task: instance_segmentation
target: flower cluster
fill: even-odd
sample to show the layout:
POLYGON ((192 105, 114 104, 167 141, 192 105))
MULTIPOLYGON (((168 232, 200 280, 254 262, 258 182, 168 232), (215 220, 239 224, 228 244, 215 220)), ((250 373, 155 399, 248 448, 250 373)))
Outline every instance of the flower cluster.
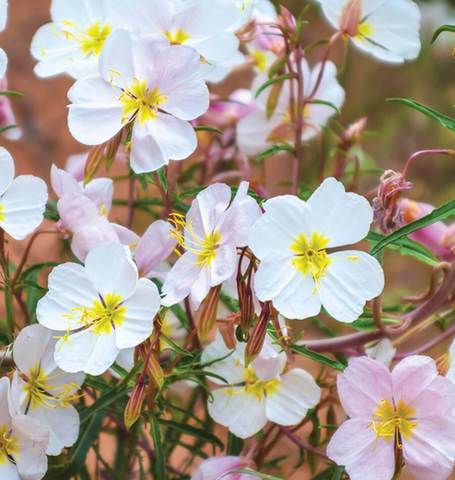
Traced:
MULTIPOLYGON (((416 59, 420 50, 420 9, 413 0, 318 0, 322 12, 336 32, 323 41, 310 41, 305 10, 294 16, 288 8, 261 0, 51 0, 51 22, 38 29, 31 44, 36 75, 43 78, 61 74, 70 76, 68 131, 90 150, 70 158, 64 169, 53 164, 49 175, 54 198, 49 199, 45 181, 30 175, 15 176, 15 162, 7 150, 0 146, 0 267, 6 322, 0 322, 0 477, 9 480, 39 480, 46 478, 132 478, 218 480, 278 479, 275 474, 291 475, 273 449, 284 438, 299 448, 307 477, 396 480, 406 471, 419 480, 449 478, 455 464, 455 346, 435 360, 424 354, 454 335, 453 308, 455 277, 455 233, 444 220, 455 212, 453 201, 439 209, 410 197, 413 186, 407 179, 413 159, 424 154, 454 155, 450 149, 420 151, 410 157, 402 172, 383 171, 373 192, 362 194, 360 150, 367 119, 354 119, 344 128, 334 121, 347 98, 333 49, 351 43, 377 60, 397 64, 416 59), (386 248, 411 257, 432 268, 428 293, 396 302, 396 295, 386 296, 386 248), (279 195, 272 195, 258 165, 270 157, 293 167, 279 195), (61 241, 56 260, 27 265, 38 237, 45 234, 61 241), (410 353, 401 348, 408 338, 436 324, 444 331, 410 353), (252 79, 249 89, 215 85, 247 71, 252 79), (114 463, 101 446, 115 437, 118 446, 114 463), (10 244, 29 238, 20 258, 10 244), (319 164, 308 146, 319 144, 319 164)), ((0 126, 13 129, 14 118, 3 78, 0 126)), ((455 121, 418 104, 420 109, 453 131, 455 121)), ((0 2, 0 30, 6 26, 7 0, 0 2)), ((0 79, 6 74, 6 55, 0 49, 0 79)))

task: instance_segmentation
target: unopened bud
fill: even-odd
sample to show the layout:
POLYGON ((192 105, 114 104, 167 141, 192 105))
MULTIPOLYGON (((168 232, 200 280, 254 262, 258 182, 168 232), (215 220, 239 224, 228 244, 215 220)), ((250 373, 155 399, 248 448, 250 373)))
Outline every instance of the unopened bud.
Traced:
POLYGON ((215 325, 221 288, 221 285, 211 288, 207 296, 204 300, 196 314, 197 328, 198 337, 202 343, 207 340, 215 325))
POLYGON ((153 351, 152 345, 147 348, 143 343, 139 348, 139 350, 141 357, 144 362, 144 367, 147 374, 150 380, 155 384, 158 389, 162 389, 164 382, 164 373, 159 362, 159 350, 149 352, 151 347, 153 351))
POLYGON ((278 19, 278 23, 287 33, 291 35, 295 33, 296 27, 296 20, 292 13, 291 13, 289 9, 281 5, 280 8, 280 13, 278 19))
POLYGON ((450 352, 446 352, 446 353, 442 355, 438 358, 436 360, 436 365, 438 373, 442 376, 446 376, 450 367, 451 361, 451 357, 450 352))
POLYGON ((271 306, 269 302, 262 304, 262 310, 260 316, 256 325, 247 343, 245 351, 245 366, 247 366, 258 356, 262 349, 265 339, 271 310, 271 306))
POLYGON ((143 380, 139 380, 139 381, 134 388, 127 404, 124 414, 124 420, 125 426, 129 429, 136 423, 140 416, 142 412, 142 408, 145 398, 146 386, 143 380))
POLYGON ((350 0, 344 7, 341 14, 340 19, 340 23, 339 27, 341 32, 354 38, 358 33, 358 28, 361 21, 362 13, 362 0, 350 0))
POLYGON ((363 117, 348 126, 343 135, 343 139, 346 143, 353 144, 358 143, 361 139, 365 130, 368 121, 367 117, 363 117))
POLYGON ((225 322, 219 324, 219 330, 223 338, 224 343, 229 350, 232 350, 236 348, 235 326, 234 322, 229 321, 225 322))

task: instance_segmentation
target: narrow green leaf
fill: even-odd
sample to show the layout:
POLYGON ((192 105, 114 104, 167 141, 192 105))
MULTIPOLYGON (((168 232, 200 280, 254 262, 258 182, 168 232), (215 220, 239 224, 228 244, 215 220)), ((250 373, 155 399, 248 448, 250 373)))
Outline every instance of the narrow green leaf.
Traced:
POLYGON ((446 32, 450 32, 455 33, 455 25, 451 25, 447 24, 440 26, 435 32, 430 42, 433 44, 442 33, 446 32))
POLYGON ((244 441, 230 432, 228 434, 227 455, 236 456, 240 455, 241 452, 244 446, 244 441))
POLYGON ((346 367, 343 363, 333 360, 321 354, 312 351, 302 345, 293 344, 288 347, 296 353, 300 354, 317 362, 335 369, 340 371, 344 371, 346 367))
POLYGON ((165 193, 168 193, 168 185, 167 172, 167 168, 164 166, 157 171, 157 176, 160 183, 165 193))
POLYGON ((274 84, 288 80, 293 78, 293 75, 287 74, 283 75, 281 75, 268 80, 259 87, 255 94, 255 98, 258 98, 262 92, 268 88, 270 86, 274 84))
POLYGON ((455 132, 455 120, 439 112, 416 101, 410 99, 400 98, 391 98, 387 100, 388 102, 402 104, 411 108, 412 108, 437 121, 444 127, 454 132, 455 132))
POLYGON ((168 427, 181 432, 190 436, 198 438, 208 442, 218 447, 223 450, 225 445, 218 438, 218 437, 204 429, 198 428, 191 425, 186 424, 182 424, 171 420, 159 419, 159 423, 164 426, 168 427))
POLYGON ((18 91, 10 90, 6 90, 8 91, 0 91, 0 95, 2 96, 17 97, 23 97, 24 95, 24 94, 18 91))
POLYGON ((324 105, 332 108, 338 114, 340 114, 341 113, 338 107, 331 102, 323 100, 317 99, 315 99, 311 101, 311 104, 324 105))
POLYGON ((371 253, 374 257, 386 247, 398 241, 416 231, 439 221, 441 221, 455 215, 455 199, 454 199, 434 210, 429 214, 415 221, 408 224, 389 235, 376 244, 371 253))
POLYGON ((256 160, 259 161, 263 160, 269 157, 277 154, 281 152, 287 152, 295 155, 295 151, 294 147, 287 143, 279 143, 267 149, 256 156, 256 160))
POLYGON ((205 125, 199 125, 193 128, 197 131, 203 131, 213 133, 215 133, 219 135, 222 135, 223 133, 222 131, 214 127, 209 126, 205 125))
POLYGON ((163 450, 163 446, 161 436, 159 421, 156 416, 150 415, 151 426, 150 431, 151 436, 153 440, 155 452, 154 467, 155 479, 161 479, 166 480, 167 477, 165 467, 165 459, 163 450))

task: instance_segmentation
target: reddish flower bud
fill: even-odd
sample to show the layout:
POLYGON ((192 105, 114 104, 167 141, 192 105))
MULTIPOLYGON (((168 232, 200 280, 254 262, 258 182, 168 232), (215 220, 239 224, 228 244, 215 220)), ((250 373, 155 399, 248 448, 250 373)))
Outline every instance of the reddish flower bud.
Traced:
POLYGON ((204 300, 196 314, 197 331, 199 339, 203 342, 207 340, 216 323, 216 318, 218 307, 219 297, 221 289, 221 284, 220 286, 212 287, 207 296, 204 300))
POLYGON ((145 399, 146 387, 145 383, 140 379, 134 388, 127 404, 124 414, 124 422, 127 428, 129 429, 136 423, 140 416, 142 412, 142 407, 145 399))
POLYGON ((340 31, 349 36, 354 37, 358 34, 358 27, 361 21, 362 9, 362 0, 350 0, 344 7, 341 14, 340 19, 340 31))

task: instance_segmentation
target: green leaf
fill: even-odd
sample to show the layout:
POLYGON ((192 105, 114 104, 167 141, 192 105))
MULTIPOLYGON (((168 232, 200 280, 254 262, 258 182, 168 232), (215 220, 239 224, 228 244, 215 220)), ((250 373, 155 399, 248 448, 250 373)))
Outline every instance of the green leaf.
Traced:
POLYGON ((387 100, 388 102, 402 104, 412 108, 437 121, 444 127, 454 132, 455 132, 455 120, 439 112, 416 101, 410 99, 400 98, 391 98, 387 100))
POLYGON ((24 95, 24 94, 18 91, 10 90, 6 90, 8 91, 0 91, 0 95, 2 96, 17 97, 23 97, 24 95))
POLYGON ((0 128, 0 134, 1 134, 12 129, 17 128, 18 128, 17 125, 13 124, 15 125, 10 125, 3 127, 0 128))
POLYGON ((259 87, 255 94, 255 98, 258 98, 261 93, 270 86, 277 83, 294 78, 294 76, 289 74, 284 74, 286 75, 281 75, 268 80, 259 87))
POLYGON ((240 455, 241 452, 244 446, 244 440, 241 439, 230 432, 228 434, 227 455, 236 456, 240 455))
POLYGON ((159 422, 156 416, 152 415, 150 416, 151 424, 150 433, 153 440, 155 452, 154 467, 155 478, 165 480, 167 477, 165 469, 165 459, 164 455, 160 429, 159 422))
POLYGON ((337 114, 341 114, 341 113, 338 107, 331 102, 323 100, 315 99, 310 102, 312 104, 324 105, 332 108, 337 114))
POLYGON ((450 25, 446 24, 441 26, 434 32, 431 42, 433 44, 442 33, 446 32, 450 32, 455 33, 455 25, 450 25))
MULTIPOLYGON (((403 238, 386 247, 392 250, 396 251, 404 255, 413 257, 428 265, 433 266, 439 263, 439 261, 432 253, 432 252, 417 242, 407 238, 403 238)), ((377 244, 384 240, 384 236, 375 232, 370 232, 367 237, 367 240, 371 242, 373 250, 377 244)))
POLYGON ((259 161, 263 160, 269 157, 285 151, 292 154, 295 154, 295 150, 293 146, 287 143, 282 143, 276 144, 262 152, 256 156, 256 160, 259 161))
POLYGON ((199 125, 195 127, 194 126, 194 130, 199 131, 203 131, 213 133, 215 133, 219 135, 222 135, 223 133, 222 131, 214 127, 209 126, 205 125, 199 125))
POLYGON ((223 450, 225 445, 218 438, 218 437, 204 429, 198 428, 191 425, 186 424, 182 424, 171 420, 159 419, 159 423, 164 426, 168 427, 188 435, 196 438, 201 439, 214 445, 218 447, 223 450))
POLYGON ((434 210, 429 214, 415 221, 408 224, 382 239, 380 242, 375 245, 370 254, 374 256, 381 252, 386 247, 397 242, 398 241, 416 231, 439 221, 441 221, 455 215, 455 199, 454 199, 434 210))
POLYGON ((343 363, 333 360, 321 354, 312 351, 302 345, 293 344, 288 347, 296 353, 300 354, 317 362, 335 369, 340 371, 344 371, 346 367, 343 363))
POLYGON ((164 166, 157 171, 157 176, 160 183, 165 193, 168 193, 168 185, 167 172, 167 168, 164 166))

